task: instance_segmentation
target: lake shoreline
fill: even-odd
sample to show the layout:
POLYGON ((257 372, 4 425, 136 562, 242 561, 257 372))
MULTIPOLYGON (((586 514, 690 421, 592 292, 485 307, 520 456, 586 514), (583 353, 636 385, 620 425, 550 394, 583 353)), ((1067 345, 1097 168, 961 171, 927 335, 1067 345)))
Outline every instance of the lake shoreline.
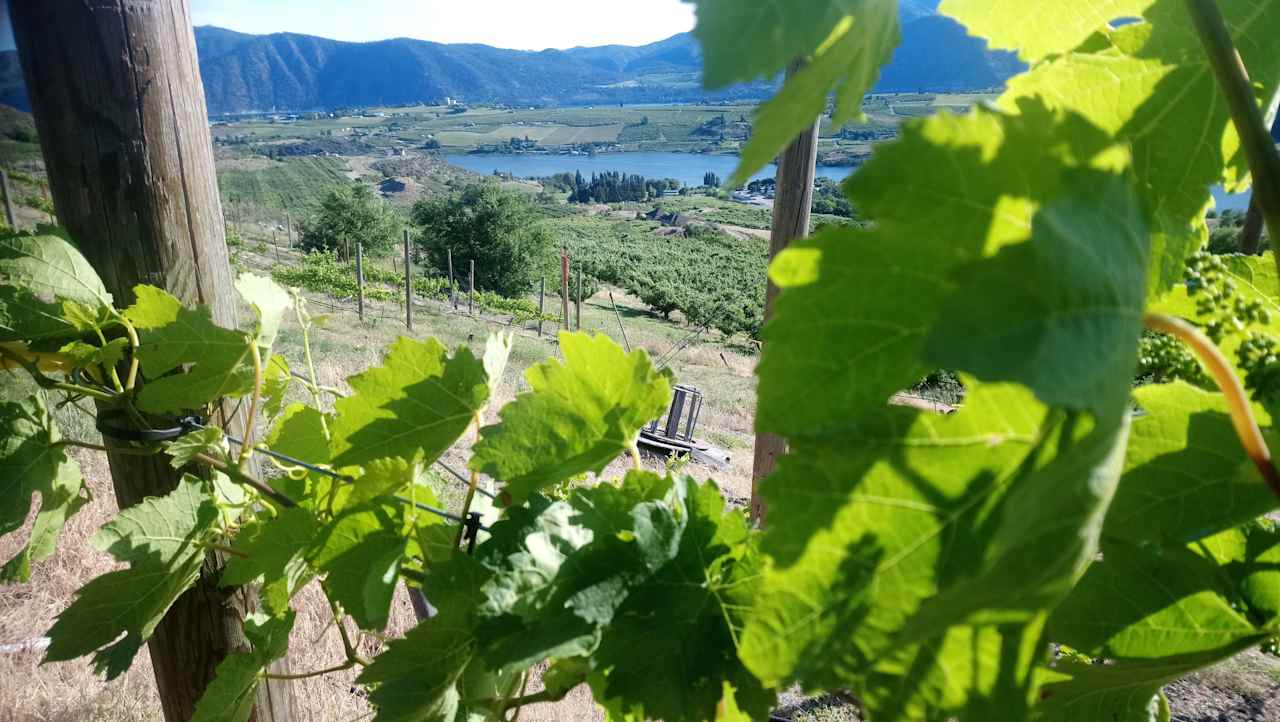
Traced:
MULTIPOLYGON (((527 179, 550 177, 562 173, 580 173, 588 179, 592 173, 616 172, 656 179, 672 178, 690 187, 701 186, 704 175, 710 171, 722 179, 728 179, 736 169, 740 157, 734 154, 694 153, 683 151, 618 151, 598 154, 545 153, 441 153, 438 157, 452 165, 482 175, 491 175, 496 172, 527 179)), ((1245 210, 1252 194, 1228 194, 1218 185, 1212 190, 1217 210, 1245 210)), ((817 166, 817 176, 841 182, 859 166, 817 166)), ((770 178, 776 175, 776 166, 771 164, 752 176, 751 180, 770 178)))

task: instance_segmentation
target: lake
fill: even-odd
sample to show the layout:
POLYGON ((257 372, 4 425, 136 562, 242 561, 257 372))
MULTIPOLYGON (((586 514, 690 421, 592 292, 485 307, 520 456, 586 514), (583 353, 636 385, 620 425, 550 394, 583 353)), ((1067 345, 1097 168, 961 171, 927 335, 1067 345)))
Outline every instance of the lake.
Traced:
MULTIPOLYGON (((565 172, 579 172, 588 179, 594 173, 616 171, 657 179, 674 178, 689 186, 701 186, 705 172, 712 171, 724 180, 731 176, 738 163, 738 156, 664 152, 627 152, 621 153, 589 155, 493 154, 448 154, 443 157, 452 164, 483 175, 492 174, 495 170, 522 178, 546 177, 565 172)), ((1233 209, 1242 210, 1248 206, 1250 194, 1227 194, 1221 187, 1215 187, 1213 193, 1219 210, 1233 209)), ((849 167, 818 167, 816 175, 839 181, 847 177, 854 169, 849 167)), ((769 165, 751 179, 774 177, 777 166, 769 165)))
MULTIPOLYGON (((473 154, 449 154, 444 156, 449 163, 480 174, 492 174, 495 170, 522 178, 548 177, 563 172, 579 172, 589 180, 592 173, 615 171, 657 179, 673 178, 688 186, 701 186, 706 172, 710 171, 727 180, 738 165, 738 156, 646 151, 591 155, 473 154)), ((849 167, 818 167, 818 175, 839 181, 848 176, 853 169, 849 167)), ((776 166, 771 164, 751 179, 769 178, 776 174, 776 166)))

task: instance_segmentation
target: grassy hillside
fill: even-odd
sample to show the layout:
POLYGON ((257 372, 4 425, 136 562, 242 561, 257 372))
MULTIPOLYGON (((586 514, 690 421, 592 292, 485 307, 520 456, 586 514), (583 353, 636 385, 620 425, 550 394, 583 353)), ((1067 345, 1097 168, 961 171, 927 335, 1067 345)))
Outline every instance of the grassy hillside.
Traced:
POLYGON ((223 203, 228 206, 238 205, 271 210, 298 212, 311 207, 333 188, 349 184, 346 161, 330 157, 303 157, 276 161, 259 157, 219 162, 218 172, 219 189, 223 203))
POLYGON ((33 120, 29 114, 5 105, 0 105, 0 165, 12 166, 41 160, 41 152, 33 120))

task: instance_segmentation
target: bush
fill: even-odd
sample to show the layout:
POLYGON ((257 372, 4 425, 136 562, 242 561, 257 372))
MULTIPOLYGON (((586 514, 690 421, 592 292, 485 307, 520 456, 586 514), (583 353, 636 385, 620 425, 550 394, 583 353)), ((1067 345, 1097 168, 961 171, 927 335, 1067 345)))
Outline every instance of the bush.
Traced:
POLYGON ((335 189, 325 196, 315 214, 300 224, 300 246, 305 251, 329 251, 345 261, 354 258, 357 243, 363 243, 365 254, 376 257, 388 254, 398 242, 401 223, 387 206, 367 186, 355 185, 350 187, 335 189))
POLYGON ((457 198, 418 201, 413 210, 413 221, 422 231, 422 240, 418 245, 420 260, 444 275, 448 270, 448 253, 452 250, 456 278, 466 278, 468 260, 476 261, 476 287, 510 297, 529 292, 536 278, 540 262, 549 246, 549 235, 538 224, 536 211, 522 194, 503 190, 495 184, 486 182, 467 186, 457 198))

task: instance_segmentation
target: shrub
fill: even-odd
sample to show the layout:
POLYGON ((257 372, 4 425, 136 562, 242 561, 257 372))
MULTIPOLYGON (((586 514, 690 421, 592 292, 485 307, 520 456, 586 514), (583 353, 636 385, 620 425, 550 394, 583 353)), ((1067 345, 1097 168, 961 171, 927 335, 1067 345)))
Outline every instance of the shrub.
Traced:
POLYGON ((422 242, 418 244, 421 260, 442 274, 448 271, 448 255, 451 249, 457 277, 464 277, 467 272, 466 264, 470 259, 476 262, 476 288, 496 292, 505 296, 517 296, 530 290, 536 277, 539 262, 549 244, 549 235, 536 223, 537 215, 527 199, 521 194, 505 191, 492 182, 468 185, 457 198, 420 201, 413 208, 413 221, 422 231, 422 242))
POLYGON ((316 214, 300 223, 300 246, 305 251, 330 251, 346 261, 354 257, 357 242, 363 244, 366 255, 377 257, 389 253, 398 242, 401 223, 387 206, 366 186, 355 185, 331 191, 321 202, 316 214))

